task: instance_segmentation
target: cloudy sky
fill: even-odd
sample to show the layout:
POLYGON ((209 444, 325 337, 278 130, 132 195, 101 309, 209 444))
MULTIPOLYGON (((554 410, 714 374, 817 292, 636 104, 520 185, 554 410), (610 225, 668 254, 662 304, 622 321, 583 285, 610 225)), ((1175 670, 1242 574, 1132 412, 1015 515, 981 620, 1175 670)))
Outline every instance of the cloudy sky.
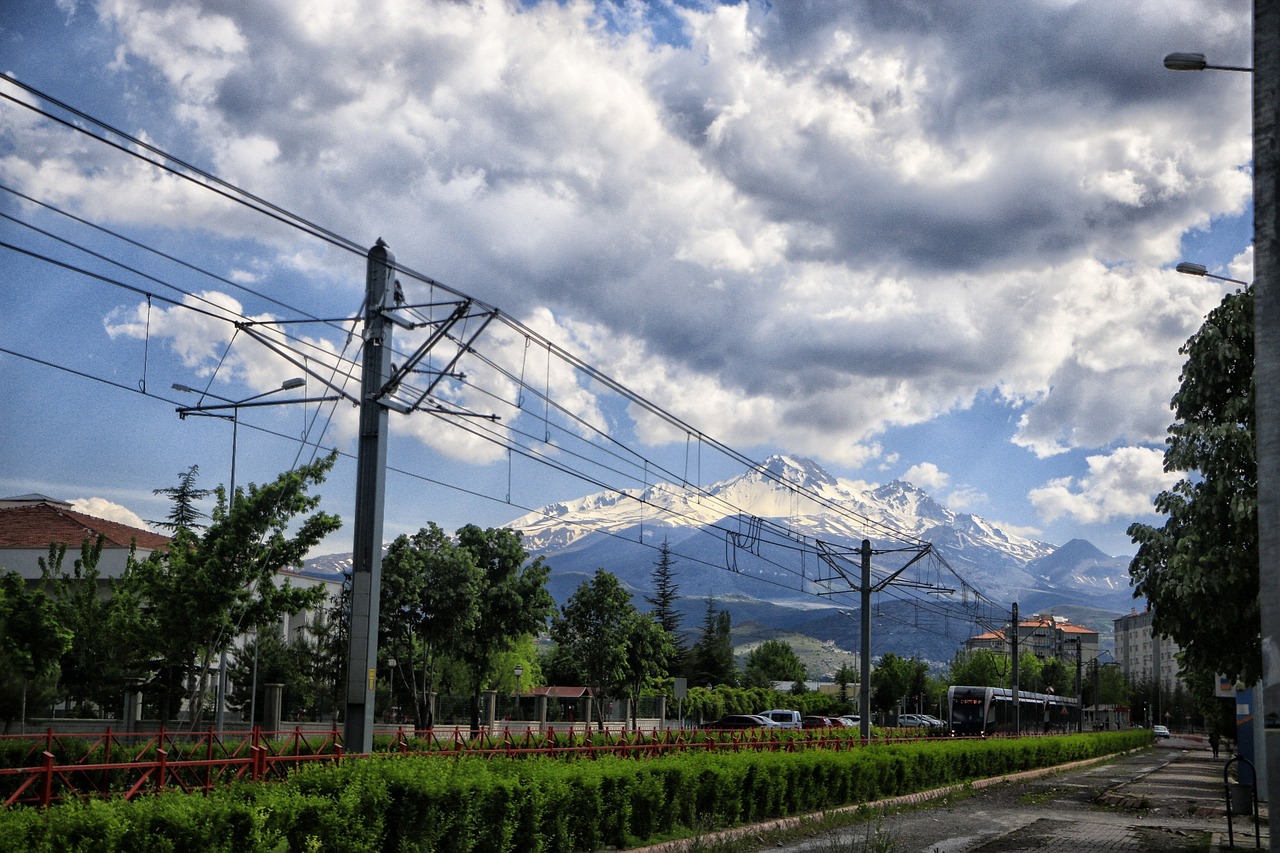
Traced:
MULTIPOLYGON (((1168 483, 1160 458, 1184 342, 1224 293, 1219 284, 1174 273, 1177 261, 1197 260, 1223 276, 1251 279, 1249 75, 1164 71, 1164 54, 1195 49, 1224 64, 1249 65, 1251 5, 1243 0, 917 0, 568 2, 356 0, 10 0, 0 12, 0 71, 364 247, 383 237, 402 263, 502 311, 700 430, 758 460, 778 451, 812 458, 837 475, 873 483, 906 478, 947 504, 1053 544, 1083 536, 1111 554, 1133 553, 1125 527, 1150 515, 1151 496, 1168 483)), ((274 388, 297 371, 218 320, 55 266, 49 258, 168 297, 262 319, 353 317, 364 293, 364 260, 160 171, 21 105, 46 103, 0 80, 0 265, 4 320, 0 327, 0 493, 38 492, 159 519, 167 507, 153 492, 196 463, 205 486, 228 482, 231 430, 222 420, 175 416, 175 381, 236 400, 274 388), (159 260, 139 247, 157 248, 190 266, 159 260)), ((434 417, 400 420, 391 449, 387 536, 425 524, 502 523, 537 505, 595 489, 552 480, 434 417)), ((688 471, 688 435, 631 421, 628 409, 565 377, 509 326, 485 344, 588 423, 604 424, 688 471)), ((237 434, 237 478, 259 482, 288 467, 319 406, 278 406, 246 417, 237 434)), ((344 457, 329 484, 327 508, 349 514, 355 466, 344 457)), ((355 418, 343 409, 316 441, 354 452, 355 418)), ((296 331, 318 354, 345 344, 334 325, 296 331)), ((410 303, 434 298, 421 281, 405 281, 410 303)))

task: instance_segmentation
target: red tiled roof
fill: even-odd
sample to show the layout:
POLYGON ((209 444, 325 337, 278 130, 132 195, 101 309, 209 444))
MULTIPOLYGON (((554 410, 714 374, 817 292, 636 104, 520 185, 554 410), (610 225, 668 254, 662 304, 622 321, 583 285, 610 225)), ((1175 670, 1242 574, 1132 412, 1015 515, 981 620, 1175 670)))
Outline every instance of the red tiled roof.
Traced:
POLYGON ((166 548, 171 541, 170 537, 116 522, 93 517, 54 505, 40 504, 0 509, 0 548, 47 548, 51 543, 65 544, 70 548, 78 548, 86 538, 93 539, 100 535, 104 537, 104 548, 128 548, 136 540, 139 549, 146 551, 166 548))

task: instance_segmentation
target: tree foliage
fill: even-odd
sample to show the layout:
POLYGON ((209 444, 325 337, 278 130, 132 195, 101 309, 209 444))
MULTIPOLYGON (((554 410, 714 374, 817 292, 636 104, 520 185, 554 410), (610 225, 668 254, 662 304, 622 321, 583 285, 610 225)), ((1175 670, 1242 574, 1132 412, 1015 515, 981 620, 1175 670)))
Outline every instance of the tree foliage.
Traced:
POLYGON ((25 580, 17 572, 5 572, 0 575, 0 719, 5 720, 4 733, 8 733, 13 720, 22 719, 28 705, 47 705, 57 684, 59 660, 72 641, 70 631, 58 623, 56 608, 41 589, 27 590, 25 580))
POLYGON ((716 609, 714 599, 707 597, 703 623, 699 636, 688 656, 688 677, 691 684, 702 686, 726 685, 736 686, 738 679, 732 644, 732 620, 728 611, 716 609))
POLYGON ((302 589, 285 582, 277 587, 277 571, 301 566, 308 551, 341 525, 339 518, 317 510, 320 498, 307 493, 312 486, 321 483, 337 457, 333 455, 279 475, 274 482, 237 491, 236 499, 229 504, 222 488, 209 526, 200 532, 179 527, 168 549, 154 551, 144 560, 131 560, 118 587, 141 603, 138 629, 152 659, 140 663, 149 690, 159 699, 162 720, 170 719, 184 696, 188 700, 192 726, 200 722, 214 657, 229 647, 241 630, 278 623, 285 613, 296 613, 319 604, 325 594, 322 588, 302 589))
POLYGON ((152 490, 154 494, 167 496, 171 502, 171 509, 165 520, 148 522, 157 527, 175 533, 179 530, 198 530, 204 527, 201 520, 209 517, 197 507, 197 503, 214 494, 214 490, 195 488, 200 467, 194 465, 180 474, 177 486, 152 490))
POLYGON ((659 551, 659 558, 651 575, 653 594, 645 597, 645 601, 652 606, 651 616, 666 633, 673 650, 670 660, 673 675, 676 668, 681 666, 688 651, 687 645, 681 633, 682 615, 677 608, 679 597, 679 586, 675 581, 674 566, 668 542, 664 540, 659 551))
POLYGON ((1253 684, 1262 674, 1258 588, 1257 484, 1254 433, 1253 294, 1250 288, 1227 295, 1180 351, 1187 358, 1172 406, 1176 418, 1167 433, 1164 470, 1185 474, 1174 486, 1156 497, 1155 509, 1168 518, 1160 528, 1134 523, 1127 533, 1139 548, 1129 568, 1137 596, 1144 596, 1153 609, 1153 629, 1182 647, 1184 669, 1221 673, 1253 684))
POLYGON ((479 619, 480 592, 483 579, 480 567, 471 551, 460 546, 437 525, 432 522, 412 536, 402 535, 392 542, 382 563, 382 592, 379 627, 381 655, 397 659, 396 675, 401 698, 411 696, 415 726, 429 728, 433 724, 426 695, 436 690, 442 666, 458 639, 473 632, 479 619))
POLYGON ((40 558, 43 588, 53 607, 56 619, 69 633, 70 641, 60 660, 59 696, 71 702, 73 713, 93 716, 103 715, 119 703, 124 681, 144 653, 138 646, 138 602, 134 596, 115 589, 111 580, 101 578, 98 568, 104 542, 101 536, 94 540, 87 538, 82 541, 79 555, 69 572, 64 566, 67 544, 52 544, 47 558, 40 558))
POLYGON ((559 651, 557 661, 559 668, 573 671, 592 692, 595 709, 593 716, 602 727, 604 714, 612 698, 628 694, 633 681, 640 683, 648 676, 660 674, 669 645, 656 638, 664 633, 654 620, 638 613, 629 594, 614 575, 601 568, 597 570, 590 581, 584 581, 552 620, 551 636, 559 651), (643 655, 656 653, 662 657, 656 661, 644 661, 643 655))
POLYGON ((520 533, 509 529, 482 529, 475 525, 468 525, 457 531, 458 546, 468 550, 479 569, 481 579, 476 598, 476 620, 473 630, 456 638, 456 657, 465 667, 471 680, 472 694, 472 730, 479 730, 481 692, 494 676, 501 655, 511 650, 520 638, 543 629, 554 608, 554 602, 545 586, 550 570, 541 556, 530 562, 523 547, 520 533))
POLYGON ((899 700, 905 699, 911 708, 917 707, 927 699, 927 664, 915 658, 909 659, 902 658, 893 653, 885 653, 872 673, 871 698, 873 710, 883 713, 891 713, 898 708, 899 700))
POLYGON ((803 683, 806 677, 806 667, 787 641, 773 639, 765 641, 748 653, 745 665, 744 684, 748 686, 771 687, 774 682, 783 681, 803 683))

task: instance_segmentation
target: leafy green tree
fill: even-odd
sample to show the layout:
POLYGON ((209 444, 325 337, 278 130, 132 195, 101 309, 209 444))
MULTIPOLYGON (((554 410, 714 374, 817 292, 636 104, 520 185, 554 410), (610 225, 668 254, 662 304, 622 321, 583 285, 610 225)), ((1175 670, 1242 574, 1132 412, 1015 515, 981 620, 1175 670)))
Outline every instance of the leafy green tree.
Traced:
POLYGON ((434 722, 430 717, 428 694, 436 690, 439 675, 448 655, 458 638, 473 632, 478 621, 482 573, 471 551, 461 547, 433 522, 410 537, 402 535, 392 542, 383 560, 380 617, 380 646, 384 657, 393 656, 397 659, 396 676, 401 683, 399 693, 401 699, 410 698, 415 727, 431 728, 434 722))
POLYGON ((734 686, 737 682, 737 670, 734 658, 732 642, 732 620, 728 611, 716 609, 714 599, 707 597, 706 610, 700 634, 688 656, 688 677, 692 684, 713 686, 722 685, 734 686))
POLYGON ((962 650, 956 653, 950 665, 949 681, 953 685, 978 686, 1007 686, 1009 677, 1010 661, 1008 656, 988 649, 962 650))
POLYGON ((593 715, 602 728, 604 713, 613 697, 619 694, 628 680, 630 659, 628 646, 629 634, 633 628, 631 617, 637 613, 629 595, 614 575, 600 567, 590 581, 584 581, 561 608, 561 613, 552 619, 551 637, 563 654, 560 665, 569 667, 592 692, 593 715))
POLYGON ((154 655, 141 666, 150 676, 147 688, 158 697, 161 719, 170 720, 182 697, 187 699, 192 727, 200 724, 214 658, 229 647, 243 628, 276 624, 287 613, 296 613, 318 605, 325 595, 323 588, 304 589, 275 582, 278 570, 300 567, 308 551, 341 525, 340 518, 316 510, 320 499, 307 491, 322 481, 337 457, 333 455, 282 474, 272 483, 240 489, 231 504, 221 488, 210 525, 201 532, 179 527, 167 551, 153 551, 144 561, 131 560, 119 585, 142 605, 138 626, 145 646, 154 655))
POLYGON ((0 719, 5 720, 4 733, 8 734, 14 720, 24 719, 28 707, 47 707, 54 696, 58 679, 59 660, 71 643, 71 631, 58 623, 56 608, 41 589, 27 590, 25 580, 17 572, 4 572, 0 577, 0 719))
POLYGON ((679 597, 679 588, 675 581, 674 566, 668 541, 664 539, 659 552, 659 558, 651 575, 653 594, 645 597, 645 601, 652 606, 651 615, 667 634, 673 650, 670 660, 672 675, 682 667, 688 648, 681 631, 683 616, 677 608, 679 597))
POLYGON ((100 716, 119 702, 130 666, 139 654, 130 624, 136 616, 136 603, 130 596, 114 594, 113 583, 101 578, 98 567, 105 538, 100 536, 95 540, 85 537, 71 571, 64 569, 67 544, 51 544, 48 556, 39 559, 43 588, 55 611, 58 622, 70 632, 70 644, 61 657, 59 691, 71 704, 75 713, 91 716, 100 716))
POLYGON ((500 656, 511 650, 522 637, 536 633, 544 628, 554 608, 554 602, 545 586, 550 569, 541 557, 529 562, 518 532, 507 529, 484 529, 468 524, 457 532, 457 544, 470 552, 480 571, 481 581, 477 596, 475 629, 456 639, 456 658, 465 666, 471 682, 472 695, 471 726, 473 731, 479 732, 481 692, 495 675, 500 656))
POLYGON ((747 686, 772 687, 774 682, 785 681, 803 684, 806 677, 806 668, 787 641, 773 639, 765 641, 749 652, 745 664, 744 682, 747 686))
POLYGON ((926 690, 927 664, 914 658, 908 660, 891 653, 885 653, 872 673, 871 698, 873 709, 882 713, 892 713, 897 709, 899 700, 906 698, 914 708, 926 700, 926 690))
POLYGON ((1043 662, 1030 651, 1024 651, 1019 655, 1018 684, 1020 691, 1031 692, 1044 692, 1045 683, 1043 677, 1043 662))
POLYGON ((1068 664, 1057 658, 1049 658, 1042 664, 1041 675, 1043 687, 1041 692, 1049 692, 1050 687, 1055 694, 1062 696, 1075 696, 1075 663, 1073 659, 1068 664))
POLYGON ((633 728, 638 727, 638 709, 641 693, 647 687, 657 683, 668 671, 669 663, 675 653, 669 633, 650 616, 634 610, 627 617, 625 629, 626 653, 626 666, 623 686, 629 699, 633 728))
POLYGON ((1184 670, 1226 674, 1252 684, 1262 677, 1262 661, 1258 591, 1257 479, 1254 435, 1253 292, 1250 288, 1227 295, 1180 351, 1187 358, 1172 405, 1175 418, 1167 433, 1164 470, 1186 475, 1155 499, 1155 509, 1168 517, 1161 528, 1134 523, 1127 533, 1139 548, 1129 568, 1136 594, 1152 604, 1154 630, 1180 645, 1184 670))

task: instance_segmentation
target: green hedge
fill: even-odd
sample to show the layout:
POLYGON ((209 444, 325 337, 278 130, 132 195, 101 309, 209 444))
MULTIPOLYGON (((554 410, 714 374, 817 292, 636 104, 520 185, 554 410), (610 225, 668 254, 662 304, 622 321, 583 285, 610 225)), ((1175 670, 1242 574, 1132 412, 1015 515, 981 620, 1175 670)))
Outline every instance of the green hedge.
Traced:
POLYGON ((236 851, 528 851, 545 853, 631 846, 708 825, 725 826, 811 812, 981 778, 1109 754, 1150 744, 1150 732, 1140 731, 1023 739, 927 741, 834 751, 712 753, 690 752, 643 760, 606 755, 594 760, 448 758, 436 756, 385 756, 309 768, 280 784, 244 783, 206 797, 178 794, 57 806, 45 811, 19 807, 0 814, 0 853, 35 851, 123 852, 236 851))

